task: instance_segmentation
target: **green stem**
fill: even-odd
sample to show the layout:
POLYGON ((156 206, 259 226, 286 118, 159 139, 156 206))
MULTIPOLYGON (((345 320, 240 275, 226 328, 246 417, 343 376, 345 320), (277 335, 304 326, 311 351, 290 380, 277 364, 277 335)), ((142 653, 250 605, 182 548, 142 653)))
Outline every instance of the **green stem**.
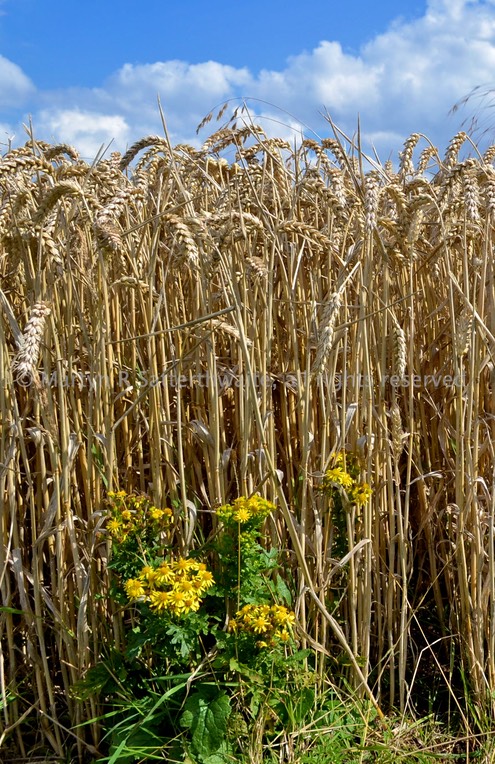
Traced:
POLYGON ((240 611, 240 589, 241 567, 241 542, 240 521, 237 526, 238 534, 238 569, 237 573, 238 577, 237 594, 237 610, 240 611))

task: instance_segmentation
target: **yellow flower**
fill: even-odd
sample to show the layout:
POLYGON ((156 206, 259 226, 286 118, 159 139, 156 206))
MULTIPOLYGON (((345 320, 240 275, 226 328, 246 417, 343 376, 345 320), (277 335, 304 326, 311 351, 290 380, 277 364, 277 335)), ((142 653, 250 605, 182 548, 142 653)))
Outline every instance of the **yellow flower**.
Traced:
POLYGON ((272 608, 273 618, 274 622, 278 625, 284 625, 291 624, 291 625, 295 623, 295 614, 283 606, 278 605, 274 605, 272 608))
POLYGON ((127 521, 131 520, 132 516, 131 511, 129 510, 124 510, 121 515, 123 520, 127 521))
POLYGON ((133 579, 131 578, 126 581, 124 585, 127 595, 131 599, 136 599, 145 595, 145 590, 141 581, 137 579, 133 579))
POLYGON ((211 572, 207 570, 200 570, 197 574, 193 582, 194 586, 196 583, 196 581, 201 582, 201 588, 206 590, 215 584, 213 576, 211 572))
POLYGON ((225 504, 216 509, 216 513, 220 518, 224 519, 228 519, 232 517, 233 511, 233 507, 229 504, 225 504))
POLYGON ((357 480, 359 478, 360 470, 360 465, 358 456, 351 452, 347 452, 343 450, 337 453, 331 454, 331 459, 333 467, 341 467, 348 473, 353 480, 357 480))
POLYGON ((225 521, 232 520, 242 523, 247 521, 255 516, 260 521, 267 517, 271 512, 275 510, 275 505, 260 496, 256 494, 250 497, 241 496, 234 500, 232 505, 228 504, 223 505, 216 510, 218 516, 225 521))
POLYGON ((257 494, 256 494, 248 498, 241 496, 233 502, 234 508, 237 513, 242 510, 246 510, 251 516, 255 516, 261 519, 263 519, 268 516, 271 512, 275 510, 275 505, 265 499, 257 494))
POLYGON ((117 535, 121 527, 121 523, 116 519, 114 518, 107 523, 107 528, 109 532, 113 535, 117 535))
POLYGON ((139 575, 140 580, 144 580, 151 584, 157 581, 160 575, 158 570, 150 566, 144 566, 141 571, 139 575))
POLYGON ((177 589, 175 589, 168 593, 170 608, 174 610, 176 613, 184 610, 185 604, 185 594, 177 589))
POLYGON ((150 595, 150 607, 155 610, 159 612, 165 610, 169 607, 170 603, 170 593, 161 591, 153 591, 150 595))
POLYGON ((190 611, 194 612, 198 610, 200 606, 200 599, 196 596, 192 594, 186 594, 183 600, 183 610, 184 614, 190 611))
POLYGON ((260 615, 256 617, 251 621, 251 626, 254 632, 260 634, 267 631, 270 627, 270 622, 264 615, 260 615))
POLYGON ((343 466, 345 463, 346 456, 345 451, 341 451, 337 453, 335 453, 335 452, 331 454, 331 458, 332 462, 335 466, 343 466))
POLYGON ((157 521, 161 520, 163 518, 164 514, 163 510, 160 509, 156 507, 151 507, 149 510, 149 514, 152 519, 152 520, 157 521))
POLYGON ((195 568, 197 563, 193 560, 186 558, 180 558, 175 562, 171 564, 174 570, 182 572, 185 572, 191 569, 195 568))
POLYGON ((156 580, 160 585, 164 584, 168 584, 172 583, 175 579, 175 574, 167 563, 162 563, 156 571, 157 575, 156 580))
POLYGON ((372 494, 372 489, 367 483, 363 483, 352 490, 353 491, 349 494, 349 498, 351 502, 359 506, 363 506, 368 500, 372 494))
POLYGON ((340 466, 326 471, 324 477, 324 486, 329 488, 328 484, 335 484, 340 485, 345 488, 351 488, 354 484, 354 479, 340 466))
POLYGON ((186 593, 190 593, 193 589, 193 585, 191 581, 185 579, 180 581, 177 585, 177 589, 182 592, 186 593))
POLYGON ((248 522, 251 517, 251 515, 250 511, 246 508, 242 508, 238 510, 237 510, 233 516, 233 519, 239 523, 243 523, 248 522))

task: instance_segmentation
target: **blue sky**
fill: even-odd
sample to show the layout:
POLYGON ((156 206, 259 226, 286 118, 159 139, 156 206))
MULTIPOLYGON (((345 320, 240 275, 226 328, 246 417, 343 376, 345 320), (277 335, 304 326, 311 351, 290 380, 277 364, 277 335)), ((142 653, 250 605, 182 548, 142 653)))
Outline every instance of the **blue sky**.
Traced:
MULTIPOLYGON (((424 133, 442 152, 463 121, 479 108, 475 100, 455 115, 448 115, 452 106, 476 86, 495 86, 495 0, 352 0, 346 1, 314 0, 305 4, 291 0, 222 1, 174 0, 110 1, 0 0, 0 142, 24 143, 22 123, 32 119, 36 136, 48 140, 69 142, 89 158, 95 155, 101 145, 113 141, 111 150, 121 150, 147 133, 163 133, 156 99, 161 101, 172 141, 200 144, 217 125, 214 121, 197 137, 195 127, 210 110, 231 98, 232 110, 245 98, 251 113, 270 134, 291 138, 303 128, 320 136, 330 133, 328 123, 322 115, 326 110, 341 130, 352 135, 359 119, 366 149, 375 148, 382 161, 395 157, 410 132, 424 133)), ((492 109, 480 113, 489 128, 492 109)))

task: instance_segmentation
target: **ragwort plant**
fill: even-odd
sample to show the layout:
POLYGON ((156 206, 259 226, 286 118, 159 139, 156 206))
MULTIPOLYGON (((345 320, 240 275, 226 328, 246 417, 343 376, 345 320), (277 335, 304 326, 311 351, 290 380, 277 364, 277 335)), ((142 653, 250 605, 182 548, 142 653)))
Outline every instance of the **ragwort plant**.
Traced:
POLYGON ((291 594, 280 573, 280 550, 264 548, 261 543, 262 525, 276 507, 259 495, 239 498, 216 509, 216 528, 209 539, 185 557, 174 553, 174 510, 155 507, 147 497, 131 495, 122 491, 108 493, 109 513, 106 527, 111 545, 110 568, 114 576, 109 596, 119 605, 124 627, 123 647, 114 646, 76 687, 75 694, 83 699, 97 694, 109 707, 102 720, 109 751, 106 762, 132 762, 165 757, 182 761, 185 752, 191 761, 199 762, 232 760, 234 753, 248 752, 260 737, 278 738, 294 718, 290 689, 295 691, 308 683, 301 662, 309 653, 297 650, 295 631, 296 616, 290 608, 291 594))
POLYGON ((361 466, 358 456, 351 452, 343 450, 331 455, 330 466, 323 475, 321 488, 323 492, 330 500, 330 507, 333 535, 331 547, 333 556, 339 559, 347 553, 350 536, 348 522, 350 513, 358 511, 365 505, 372 494, 372 490, 369 484, 361 480, 361 466))
POLYGON ((349 505, 364 506, 372 494, 372 490, 369 484, 360 480, 361 469, 357 456, 349 452, 341 451, 332 455, 332 465, 324 474, 322 482, 322 486, 325 493, 331 497, 334 501, 338 501, 343 494, 349 505))

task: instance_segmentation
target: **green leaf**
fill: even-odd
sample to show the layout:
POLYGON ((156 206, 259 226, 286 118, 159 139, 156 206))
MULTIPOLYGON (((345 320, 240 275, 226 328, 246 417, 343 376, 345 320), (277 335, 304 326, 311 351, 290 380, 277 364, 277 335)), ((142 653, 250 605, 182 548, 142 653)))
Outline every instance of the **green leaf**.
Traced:
POLYGON ((11 703, 16 700, 16 695, 15 695, 10 692, 6 695, 5 700, 5 704, 3 700, 0 701, 0 710, 2 710, 10 703, 11 703))
POLYGON ((130 633, 128 639, 126 651, 126 657, 132 660, 139 657, 145 644, 150 641, 150 635, 146 632, 141 632, 140 627, 135 627, 130 633))
POLYGON ((26 615, 25 611, 6 606, 1 606, 0 608, 0 612, 9 614, 18 615, 26 615))
POLYGON ((312 654, 311 649, 302 649, 290 655, 285 657, 284 660, 284 666, 293 666, 299 663, 301 663, 312 654))
MULTIPOLYGON (((125 737, 112 752, 107 764, 121 764, 128 741, 131 737, 139 728, 143 727, 157 718, 157 710, 171 697, 177 692, 185 687, 187 683, 185 682, 171 688, 166 692, 160 695, 158 699, 148 711, 144 717, 141 714, 138 721, 126 729, 123 733, 125 737)), ((117 745, 118 733, 114 726, 113 735, 114 745, 117 745)))
POLYGON ((292 599, 290 591, 285 582, 281 576, 277 574, 275 582, 275 586, 278 596, 286 605, 290 606, 292 602, 292 599))
POLYGON ((197 643, 197 634, 187 628, 187 625, 170 623, 165 633, 170 637, 170 643, 177 647, 179 653, 182 659, 188 659, 194 650, 197 643))
POLYGON ((117 751, 118 759, 118 764, 133 764, 138 759, 142 760, 143 756, 150 756, 159 752, 168 741, 149 728, 141 727, 133 730, 131 734, 127 734, 121 731, 114 732, 110 753, 113 756, 117 751))
POLYGON ((127 678, 127 672, 118 655, 113 655, 113 661, 101 662, 90 668, 84 677, 74 683, 70 689, 71 696, 79 700, 85 700, 91 697, 97 696, 102 693, 108 694, 118 692, 121 688, 119 681, 125 682, 127 678))
POLYGON ((218 692, 218 688, 202 684, 194 694, 189 697, 185 704, 185 709, 180 720, 181 725, 191 731, 191 740, 194 751, 200 756, 204 758, 211 756, 219 751, 225 738, 227 729, 227 721, 231 713, 230 700, 224 691, 218 692))
POLYGON ((235 671, 243 677, 253 682, 260 684, 264 684, 264 679, 263 675, 256 671, 252 669, 247 665, 238 661, 237 659, 232 657, 229 662, 229 667, 230 671, 235 671))
POLYGON ((207 757, 202 757, 202 764, 231 764, 233 760, 232 754, 229 751, 227 747, 225 753, 221 752, 217 752, 207 757))
POLYGON ((293 706, 292 713, 293 721, 295 722, 296 728, 303 726, 315 703, 315 692, 313 688, 303 687, 295 695, 295 702, 293 706))

